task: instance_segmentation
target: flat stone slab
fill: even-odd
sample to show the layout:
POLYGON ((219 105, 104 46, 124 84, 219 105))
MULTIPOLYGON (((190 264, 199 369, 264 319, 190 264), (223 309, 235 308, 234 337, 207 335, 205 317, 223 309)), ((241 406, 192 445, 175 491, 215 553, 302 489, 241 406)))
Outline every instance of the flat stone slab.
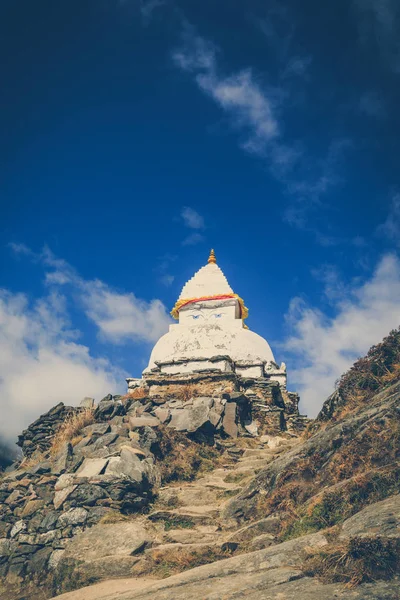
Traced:
POLYGON ((129 424, 131 428, 131 429, 135 429, 139 427, 147 426, 152 427, 157 427, 161 424, 160 423, 159 419, 150 415, 144 415, 146 416, 136 417, 130 417, 129 420, 129 424))
POLYGON ((78 470, 76 474, 77 477, 85 477, 89 478, 94 477, 101 474, 105 469, 108 463, 108 459, 104 458, 86 458, 78 470))
POLYGON ((54 507, 57 511, 60 508, 67 499, 72 492, 78 487, 74 484, 63 488, 64 489, 58 490, 56 491, 54 497, 53 501, 54 507))

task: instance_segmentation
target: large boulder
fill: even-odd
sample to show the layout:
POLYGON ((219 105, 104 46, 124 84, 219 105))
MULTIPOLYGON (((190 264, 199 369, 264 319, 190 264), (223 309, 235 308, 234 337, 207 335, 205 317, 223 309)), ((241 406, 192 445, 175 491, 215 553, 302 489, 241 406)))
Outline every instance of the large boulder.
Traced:
POLYGON ((69 579, 77 578, 81 581, 111 577, 126 577, 130 575, 132 567, 138 561, 138 557, 153 541, 155 534, 149 523, 146 527, 136 522, 121 521, 123 522, 113 524, 97 525, 76 536, 67 546, 59 560, 56 570, 56 576, 60 586, 69 589, 69 579))

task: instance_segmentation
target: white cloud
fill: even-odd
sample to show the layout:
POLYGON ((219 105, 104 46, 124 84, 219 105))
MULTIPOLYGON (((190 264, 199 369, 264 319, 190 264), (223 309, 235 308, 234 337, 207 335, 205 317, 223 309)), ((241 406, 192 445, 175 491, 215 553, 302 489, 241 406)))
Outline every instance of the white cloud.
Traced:
POLYGON ((329 317, 319 310, 306 304, 302 299, 296 297, 292 300, 287 320, 293 334, 283 343, 283 348, 293 356, 294 369, 289 371, 291 387, 301 393, 303 411, 314 417, 327 397, 333 391, 335 382, 353 363, 357 358, 364 355, 372 345, 380 341, 390 330, 399 326, 400 320, 400 261, 395 255, 387 254, 380 261, 370 279, 363 283, 357 283, 350 288, 332 290, 333 278, 328 278, 331 288, 328 292, 335 313, 333 317, 329 317))
POLYGON ((160 279, 161 283, 166 286, 169 287, 174 282, 175 278, 175 276, 170 274, 165 274, 160 277, 160 279))
POLYGON ((60 291, 68 292, 68 302, 73 302, 75 311, 81 309, 90 320, 97 326, 99 334, 103 339, 113 343, 122 343, 129 340, 140 342, 154 342, 167 330, 170 320, 165 307, 159 299, 148 302, 138 298, 132 293, 120 293, 99 280, 84 280, 67 261, 57 258, 47 247, 40 253, 35 253, 22 244, 9 244, 15 255, 27 257, 35 262, 43 265, 48 294, 33 301, 24 294, 15 294, 6 289, 0 290, 0 394, 2 401, 2 418, 0 422, 0 440, 14 440, 17 433, 44 412, 60 401, 69 404, 76 404, 86 395, 99 399, 109 392, 117 393, 123 391, 125 373, 111 364, 107 359, 93 356, 88 347, 80 342, 81 333, 71 325, 67 305, 67 297, 60 291))
POLYGON ((70 327, 63 296, 53 293, 32 303, 24 294, 14 294, 6 290, 0 290, 0 396, 2 400, 2 417, 0 421, 0 438, 15 442, 17 434, 32 421, 60 401, 66 404, 76 404, 86 395, 99 399, 109 392, 116 393, 123 388, 123 373, 114 367, 105 359, 93 357, 86 346, 77 342, 79 333, 70 327))
POLYGON ((76 283, 81 291, 80 299, 83 304, 87 317, 96 324, 103 338, 114 343, 123 343, 130 339, 136 341, 155 342, 167 331, 171 320, 163 303, 158 298, 149 302, 139 299, 132 293, 119 293, 111 289, 104 283, 100 281, 92 281, 88 282, 80 280, 76 283))
POLYGON ((184 45, 173 53, 173 59, 176 65, 183 70, 193 73, 198 87, 209 96, 226 112, 230 115, 233 125, 245 131, 248 135, 242 145, 247 152, 263 153, 267 144, 279 135, 278 123, 275 117, 272 99, 262 88, 260 84, 256 81, 251 69, 245 69, 227 77, 222 76, 218 72, 216 58, 217 49, 211 43, 199 36, 192 35, 188 29, 184 36, 184 45))
POLYGON ((204 219, 197 211, 190 207, 185 206, 181 212, 181 216, 184 222, 185 226, 191 229, 204 229, 205 224, 204 223, 204 219))
MULTIPOLYGON (((61 286, 69 285, 76 300, 84 310, 86 316, 95 323, 102 338, 113 343, 123 343, 130 340, 138 342, 155 342, 166 332, 171 321, 166 308, 160 299, 155 299, 148 301, 138 298, 132 293, 119 292, 100 280, 86 280, 79 275, 74 268, 65 261, 55 256, 46 246, 40 254, 36 254, 25 248, 22 253, 27 254, 36 261, 41 262, 46 269, 45 280, 47 285, 57 289, 61 286)), ((21 253, 18 245, 11 245, 12 250, 21 253)))

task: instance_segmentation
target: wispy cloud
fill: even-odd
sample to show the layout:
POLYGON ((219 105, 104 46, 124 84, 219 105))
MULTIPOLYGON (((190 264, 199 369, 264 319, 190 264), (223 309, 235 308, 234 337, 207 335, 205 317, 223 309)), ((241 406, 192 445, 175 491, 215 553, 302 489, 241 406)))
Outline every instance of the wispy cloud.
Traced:
MULTIPOLYGON (((284 218, 289 224, 314 234, 317 242, 324 246, 335 245, 338 240, 329 234, 324 234, 310 224, 310 212, 323 207, 324 197, 334 188, 343 183, 343 179, 338 174, 346 152, 352 146, 352 142, 346 138, 339 138, 332 141, 325 156, 314 161, 311 167, 309 164, 303 178, 294 178, 286 184, 291 201, 283 213, 284 218), (311 171, 307 177, 307 170, 311 171)), ((309 161, 304 160, 304 168, 309 161)))
POLYGON ((400 24, 400 3, 396 0, 353 0, 353 5, 355 10, 361 43, 365 45, 369 44, 377 48, 383 59, 392 71, 396 73, 400 73, 400 38, 399 34, 400 24))
MULTIPOLYGON (((281 86, 282 81, 295 75, 300 76, 305 74, 311 62, 311 57, 289 56, 290 40, 287 40, 287 49, 281 49, 283 67, 280 84, 275 86, 267 85, 250 67, 227 75, 221 72, 218 63, 219 49, 209 41, 194 33, 194 29, 186 24, 182 37, 182 44, 172 55, 175 65, 192 76, 200 91, 212 99, 229 118, 232 126, 240 134, 239 145, 246 152, 265 160, 271 174, 282 184, 287 201, 287 208, 283 210, 285 220, 291 225, 313 233, 318 243, 329 245, 336 242, 331 235, 320 232, 309 224, 309 212, 324 207, 322 200, 341 180, 337 173, 342 157, 351 145, 350 141, 341 137, 334 138, 330 143, 325 157, 316 158, 309 155, 303 143, 295 140, 286 141, 282 115, 285 109, 288 91, 281 86)), ((271 23, 264 21, 262 27, 265 35, 274 40, 274 44, 278 45, 279 37, 271 23)), ((195 243, 199 236, 191 236, 185 240, 185 244, 195 243)), ((281 16, 280 9, 277 4, 274 10, 281 16)), ((286 19, 285 11, 282 18, 286 19)))
POLYGON ((384 223, 381 224, 377 229, 377 233, 381 236, 386 238, 390 241, 400 246, 400 193, 397 192, 392 195, 390 207, 388 215, 384 223))
POLYGON ((199 36, 193 34, 189 27, 184 33, 182 46, 173 53, 173 60, 176 65, 183 70, 192 73, 200 90, 209 96, 225 111, 230 115, 232 125, 244 132, 245 137, 241 145, 246 151, 258 153, 262 152, 268 142, 277 136, 279 132, 278 123, 274 115, 273 101, 256 80, 251 69, 246 69, 228 76, 219 73, 216 57, 217 49, 212 43, 199 36))
POLYGON ((386 114, 385 105, 383 99, 379 93, 375 91, 369 91, 362 94, 359 103, 359 111, 366 116, 381 120, 385 118, 386 114))
POLYGON ((186 237, 182 242, 182 245, 185 246, 195 245, 203 241, 204 240, 204 236, 198 232, 194 232, 186 237))
POLYGON ((182 208, 180 216, 183 222, 184 226, 193 231, 182 241, 182 245, 186 246, 189 245, 194 245, 203 241, 205 237, 199 232, 205 229, 205 223, 204 219, 196 210, 191 207, 186 206, 182 208))
POLYGON ((177 257, 178 256, 166 253, 158 259, 158 263, 154 269, 154 271, 157 275, 159 280, 163 285, 167 287, 171 286, 175 279, 175 276, 171 272, 173 263, 176 261, 177 257))
POLYGON ((380 261, 371 277, 362 283, 357 281, 349 285, 341 284, 335 272, 325 273, 327 286, 326 293, 334 312, 334 316, 328 316, 318 309, 308 305, 302 298, 293 298, 287 318, 291 334, 283 345, 285 351, 291 354, 294 368, 290 370, 291 387, 301 392, 303 410, 313 416, 317 413, 326 397, 333 391, 335 382, 343 372, 347 370, 356 359, 366 353, 370 346, 385 336, 400 323, 400 260, 392 254, 387 254, 380 261))
POLYGON ((190 207, 184 206, 181 212, 181 216, 186 227, 193 229, 204 229, 205 226, 204 219, 196 210, 190 207))

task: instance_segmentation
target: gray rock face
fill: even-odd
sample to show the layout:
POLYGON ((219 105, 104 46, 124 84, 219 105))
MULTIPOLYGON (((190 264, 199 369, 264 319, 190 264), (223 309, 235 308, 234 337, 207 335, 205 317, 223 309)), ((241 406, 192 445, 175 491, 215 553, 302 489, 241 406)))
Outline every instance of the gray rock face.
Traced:
POLYGON ((388 538, 400 538, 400 495, 398 494, 381 501, 370 505, 343 522, 340 537, 342 539, 353 537, 369 537, 376 536, 388 538))
POLYGON ((223 419, 223 427, 225 431, 230 437, 235 438, 238 436, 237 415, 237 406, 236 402, 228 402, 225 407, 225 413, 223 419))
POLYGON ((56 432, 60 425, 66 418, 69 414, 73 413, 76 409, 66 406, 62 403, 60 403, 41 416, 25 430, 22 433, 18 438, 17 444, 21 447, 25 456, 30 456, 37 451, 44 452, 50 447, 52 435, 56 432))
POLYGON ((157 427, 160 425, 160 421, 156 417, 149 415, 144 414, 143 416, 137 417, 131 417, 129 418, 129 422, 131 429, 135 429, 141 427, 157 427))
POLYGON ((167 426, 179 431, 195 432, 209 420, 209 415, 210 409, 207 402, 197 401, 201 399, 196 399, 193 403, 193 405, 180 409, 171 409, 171 421, 167 426))
POLYGON ((58 520, 58 524, 62 527, 66 527, 72 525, 80 525, 84 523, 87 519, 88 511, 82 508, 75 508, 68 510, 70 511, 61 514, 58 520))
POLYGON ((131 569, 138 559, 135 555, 151 544, 154 536, 154 532, 134 522, 122 522, 108 525, 96 525, 75 537, 68 546, 58 562, 57 569, 61 575, 65 569, 75 577, 82 575, 103 578, 109 576, 128 577, 131 573, 131 569))
MULTIPOLYGON (((342 599, 351 600, 398 600, 399 582, 395 580, 391 582, 378 582, 371 584, 365 584, 350 590, 343 585, 337 584, 323 584, 312 578, 302 577, 298 570, 289 568, 282 568, 268 571, 254 572, 237 574, 222 573, 220 578, 215 579, 204 574, 204 579, 200 582, 193 582, 182 579, 183 575, 176 575, 158 583, 145 582, 141 584, 135 579, 125 581, 121 584, 117 581, 109 581, 96 586, 96 596, 90 596, 90 600, 113 600, 117 598, 123 600, 191 600, 197 598, 204 600, 334 600, 342 599)), ((59 600, 88 600, 88 595, 84 596, 83 589, 66 595, 60 596, 59 600)), ((86 588, 86 595, 91 588, 86 588)), ((197 567, 196 571, 205 567, 197 567)))

